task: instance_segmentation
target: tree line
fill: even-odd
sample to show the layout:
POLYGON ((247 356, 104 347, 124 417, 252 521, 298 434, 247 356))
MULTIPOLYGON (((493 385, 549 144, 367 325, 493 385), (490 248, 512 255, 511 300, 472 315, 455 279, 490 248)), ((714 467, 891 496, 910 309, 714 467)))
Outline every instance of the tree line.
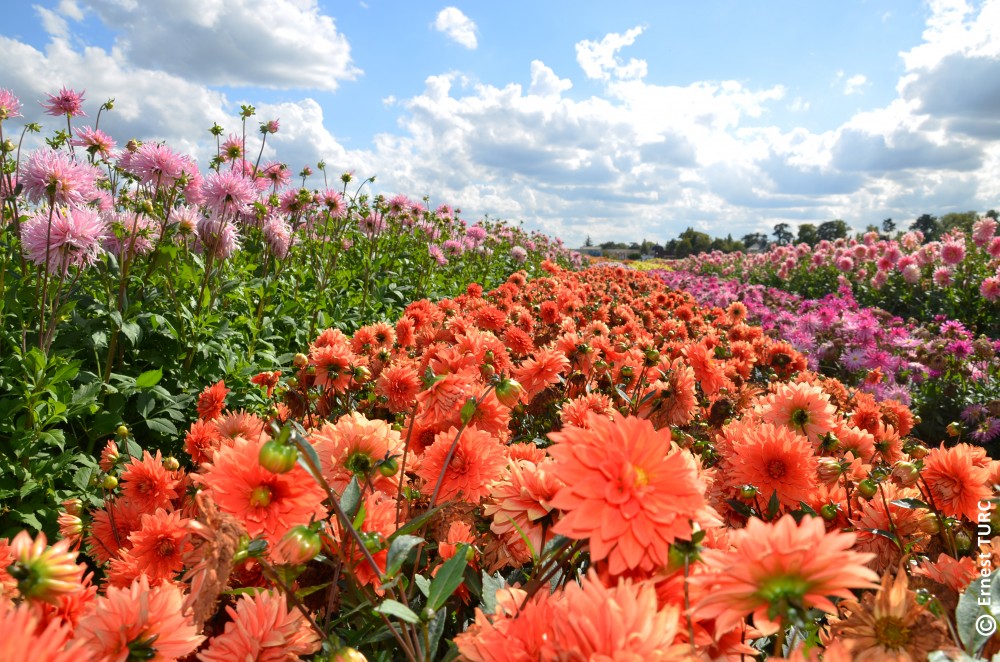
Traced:
MULTIPOLYGON (((730 234, 723 238, 713 237, 708 234, 689 227, 674 238, 661 245, 651 241, 625 243, 612 241, 600 243, 599 248, 606 250, 626 250, 628 259, 637 259, 646 255, 667 258, 680 258, 707 252, 762 252, 773 246, 804 243, 813 246, 824 240, 832 241, 850 236, 855 230, 842 219, 836 219, 818 224, 804 223, 794 227, 787 223, 777 223, 770 235, 761 232, 749 233, 736 240, 730 234)), ((900 228, 893 219, 887 218, 879 224, 868 224, 863 231, 854 233, 859 237, 869 232, 876 232, 884 239, 897 238, 909 230, 918 230, 923 233, 925 241, 935 241, 950 231, 959 230, 971 234, 973 225, 980 216, 976 211, 947 213, 939 217, 928 214, 923 214, 908 224, 906 228, 900 228)), ((1000 214, 991 208, 985 215, 997 219, 1000 214)), ((588 236, 585 247, 594 247, 592 240, 588 236)))

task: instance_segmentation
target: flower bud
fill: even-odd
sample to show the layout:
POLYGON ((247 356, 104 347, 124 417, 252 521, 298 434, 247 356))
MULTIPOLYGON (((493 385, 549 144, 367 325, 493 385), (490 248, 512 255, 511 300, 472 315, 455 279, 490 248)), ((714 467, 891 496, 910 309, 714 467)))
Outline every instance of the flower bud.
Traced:
POLYGON ((817 473, 819 478, 822 483, 828 486, 832 486, 836 484, 843 472, 840 462, 834 458, 828 457, 819 457, 817 473))
POLYGON ((169 471, 177 471, 180 467, 179 461, 173 456, 169 456, 163 459, 163 466, 169 471))
POLYGON ((321 539, 317 532, 305 525, 300 525, 292 528, 285 534, 273 550, 272 554, 277 563, 295 565, 306 563, 314 558, 320 551, 322 547, 321 539))
POLYGON ((123 424, 117 427, 116 431, 116 435, 123 438, 129 436, 129 431, 128 427, 123 424))
POLYGON ((111 475, 107 475, 103 480, 101 486, 106 490, 111 490, 115 489, 118 485, 118 480, 115 476, 111 475))
POLYGON ((17 591, 24 599, 35 599, 58 605, 59 596, 77 592, 82 588, 82 582, 85 566, 76 562, 78 554, 70 549, 70 540, 62 540, 49 547, 45 534, 41 533, 33 540, 27 531, 22 531, 10 541, 9 552, 13 562, 8 567, 7 572, 17 583, 17 591))
POLYGON ((952 422, 947 426, 946 431, 949 436, 954 437, 960 437, 962 429, 961 423, 957 422, 952 422))
POLYGON ((329 659, 330 662, 367 662, 367 659, 361 652, 354 648, 348 647, 343 647, 332 653, 329 659))
POLYGON ((878 484, 871 477, 858 482, 857 489, 860 494, 867 499, 871 499, 878 492, 878 484))
POLYGON ((892 476, 902 487, 909 487, 917 483, 921 474, 914 463, 903 461, 899 461, 894 466, 892 472, 892 476))
POLYGON ((912 448, 909 451, 909 455, 914 459, 921 459, 927 456, 930 450, 925 446, 921 444, 914 444, 912 448))
POLYGON ((495 390, 498 399, 505 407, 512 408, 517 405, 524 390, 520 383, 513 379, 509 378, 505 378, 500 381, 495 390))
POLYGON ((263 445, 259 453, 259 462, 262 467, 271 472, 277 474, 281 474, 286 473, 294 467, 298 459, 298 449, 293 445, 281 443, 275 440, 270 440, 263 445))
POLYGON ((355 382, 359 384, 366 384, 371 378, 372 373, 367 367, 361 366, 357 366, 353 368, 352 376, 355 382))
POLYGON ((919 521, 919 528, 922 533, 933 536, 938 534, 941 530, 940 523, 938 516, 928 511, 919 521))
POLYGON ((397 474, 399 470, 399 465, 397 460, 393 457, 389 457, 379 462, 378 469, 381 475, 385 477, 391 477, 397 474))
POLYGON ((308 356, 302 353, 297 353, 293 358, 293 366, 298 369, 304 368, 308 363, 308 356))
POLYGON ((755 497, 758 492, 757 488, 751 485, 744 485, 739 488, 739 494, 741 498, 746 499, 751 499, 755 497))
POLYGON ((821 506, 819 514, 825 521, 833 521, 838 516, 838 508, 836 504, 828 503, 821 506))
POLYGON ((477 402, 475 398, 469 397, 460 410, 460 415, 461 423, 464 425, 469 423, 474 415, 477 408, 477 402))

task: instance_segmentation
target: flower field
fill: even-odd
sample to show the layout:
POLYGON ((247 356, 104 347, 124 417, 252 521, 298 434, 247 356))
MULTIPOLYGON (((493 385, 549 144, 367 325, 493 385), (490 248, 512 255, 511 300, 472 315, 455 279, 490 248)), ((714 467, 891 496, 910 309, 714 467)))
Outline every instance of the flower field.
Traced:
POLYGON ((824 246, 811 257, 794 247, 761 256, 709 256, 645 273, 619 265, 582 266, 559 241, 500 222, 465 223, 457 210, 378 194, 348 173, 316 191, 294 183, 285 166, 255 157, 280 124, 268 119, 224 138, 207 170, 158 142, 116 144, 95 123, 83 127, 80 95, 65 89, 48 101, 49 112, 68 124, 42 147, 24 150, 10 135, 21 102, 0 89, 3 216, 0 262, 0 660, 163 660, 916 660, 987 659, 1000 652, 995 630, 1000 613, 997 430, 1000 426, 995 281, 994 226, 982 220, 969 240, 953 235, 937 246, 869 239, 824 246))

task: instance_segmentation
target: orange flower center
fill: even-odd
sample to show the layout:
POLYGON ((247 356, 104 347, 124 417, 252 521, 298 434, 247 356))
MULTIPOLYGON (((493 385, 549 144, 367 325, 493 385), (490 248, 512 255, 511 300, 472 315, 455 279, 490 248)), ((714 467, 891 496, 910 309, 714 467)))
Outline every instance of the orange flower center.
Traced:
POLYGON ((874 627, 875 639, 883 646, 890 649, 898 649, 905 648, 910 641, 910 632, 901 619, 894 617, 887 617, 876 620, 874 627))
POLYGON ((267 485, 262 485, 255 488, 250 495, 250 502, 251 506, 261 508, 266 507, 271 503, 272 497, 271 489, 267 485))
POLYGON ((772 478, 777 479, 782 477, 786 472, 786 468, 784 462, 778 459, 768 461, 767 468, 768 475, 772 478))

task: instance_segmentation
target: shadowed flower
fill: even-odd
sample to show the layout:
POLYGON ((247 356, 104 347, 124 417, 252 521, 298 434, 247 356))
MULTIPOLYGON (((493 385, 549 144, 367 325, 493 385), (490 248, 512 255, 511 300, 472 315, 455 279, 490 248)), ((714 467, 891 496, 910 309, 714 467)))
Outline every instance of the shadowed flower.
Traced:
POLYGON ((319 636, 298 609, 289 609, 284 595, 267 591, 260 591, 254 594, 241 596, 234 607, 225 608, 231 620, 226 623, 223 633, 211 639, 207 648, 198 654, 198 659, 204 662, 234 662, 238 660, 287 660, 314 653, 319 650, 321 643, 319 636))
POLYGON ((482 511, 485 517, 492 517, 491 531, 498 535, 507 535, 511 546, 531 546, 529 557, 540 555, 546 543, 554 536, 551 525, 553 521, 551 499, 564 484, 553 470, 553 464, 549 461, 538 464, 525 460, 510 462, 507 472, 492 485, 489 502, 482 511), (527 544, 521 537, 527 538, 527 544))
POLYGON ((549 503, 565 513, 554 528, 555 533, 589 541, 591 557, 594 561, 607 560, 612 576, 636 569, 646 572, 668 565, 669 546, 676 540, 690 540, 693 522, 705 526, 719 523, 705 499, 706 485, 699 475, 697 463, 690 453, 680 451, 672 442, 669 430, 657 431, 648 421, 630 417, 613 421, 591 414, 589 429, 569 428, 549 435, 555 444, 548 449, 556 464, 551 469, 565 484, 549 503))
POLYGON ((109 587, 105 595, 92 602, 77 627, 75 637, 95 659, 120 662, 136 659, 149 660, 175 660, 186 656, 198 648, 204 638, 197 634, 197 628, 182 613, 183 594, 173 584, 164 584, 151 588, 145 576, 140 576, 129 588, 109 587))
POLYGON ((865 565, 873 555, 852 551, 856 536, 850 533, 826 532, 823 519, 806 516, 799 525, 789 513, 775 523, 765 523, 755 517, 749 520, 746 528, 731 532, 732 551, 706 549, 701 553, 709 571, 690 580, 706 586, 705 596, 695 608, 699 619, 717 618, 717 630, 727 631, 739 626, 745 616, 752 613, 755 627, 765 636, 777 632, 792 619, 804 616, 806 609, 815 608, 834 614, 837 609, 828 597, 853 598, 852 588, 876 588, 877 575, 865 565))
POLYGON ((916 662, 928 659, 930 652, 953 648, 945 621, 931 613, 927 607, 918 603, 916 594, 908 589, 908 578, 904 569, 900 569, 894 579, 891 573, 884 574, 879 590, 874 594, 866 593, 860 603, 852 598, 841 605, 848 615, 847 619, 833 624, 833 635, 845 645, 857 662, 916 662))
POLYGON ((72 145, 85 148, 92 155, 98 155, 106 159, 111 157, 112 153, 116 146, 115 141, 104 132, 94 128, 88 127, 79 127, 75 131, 77 137, 70 141, 72 145))

